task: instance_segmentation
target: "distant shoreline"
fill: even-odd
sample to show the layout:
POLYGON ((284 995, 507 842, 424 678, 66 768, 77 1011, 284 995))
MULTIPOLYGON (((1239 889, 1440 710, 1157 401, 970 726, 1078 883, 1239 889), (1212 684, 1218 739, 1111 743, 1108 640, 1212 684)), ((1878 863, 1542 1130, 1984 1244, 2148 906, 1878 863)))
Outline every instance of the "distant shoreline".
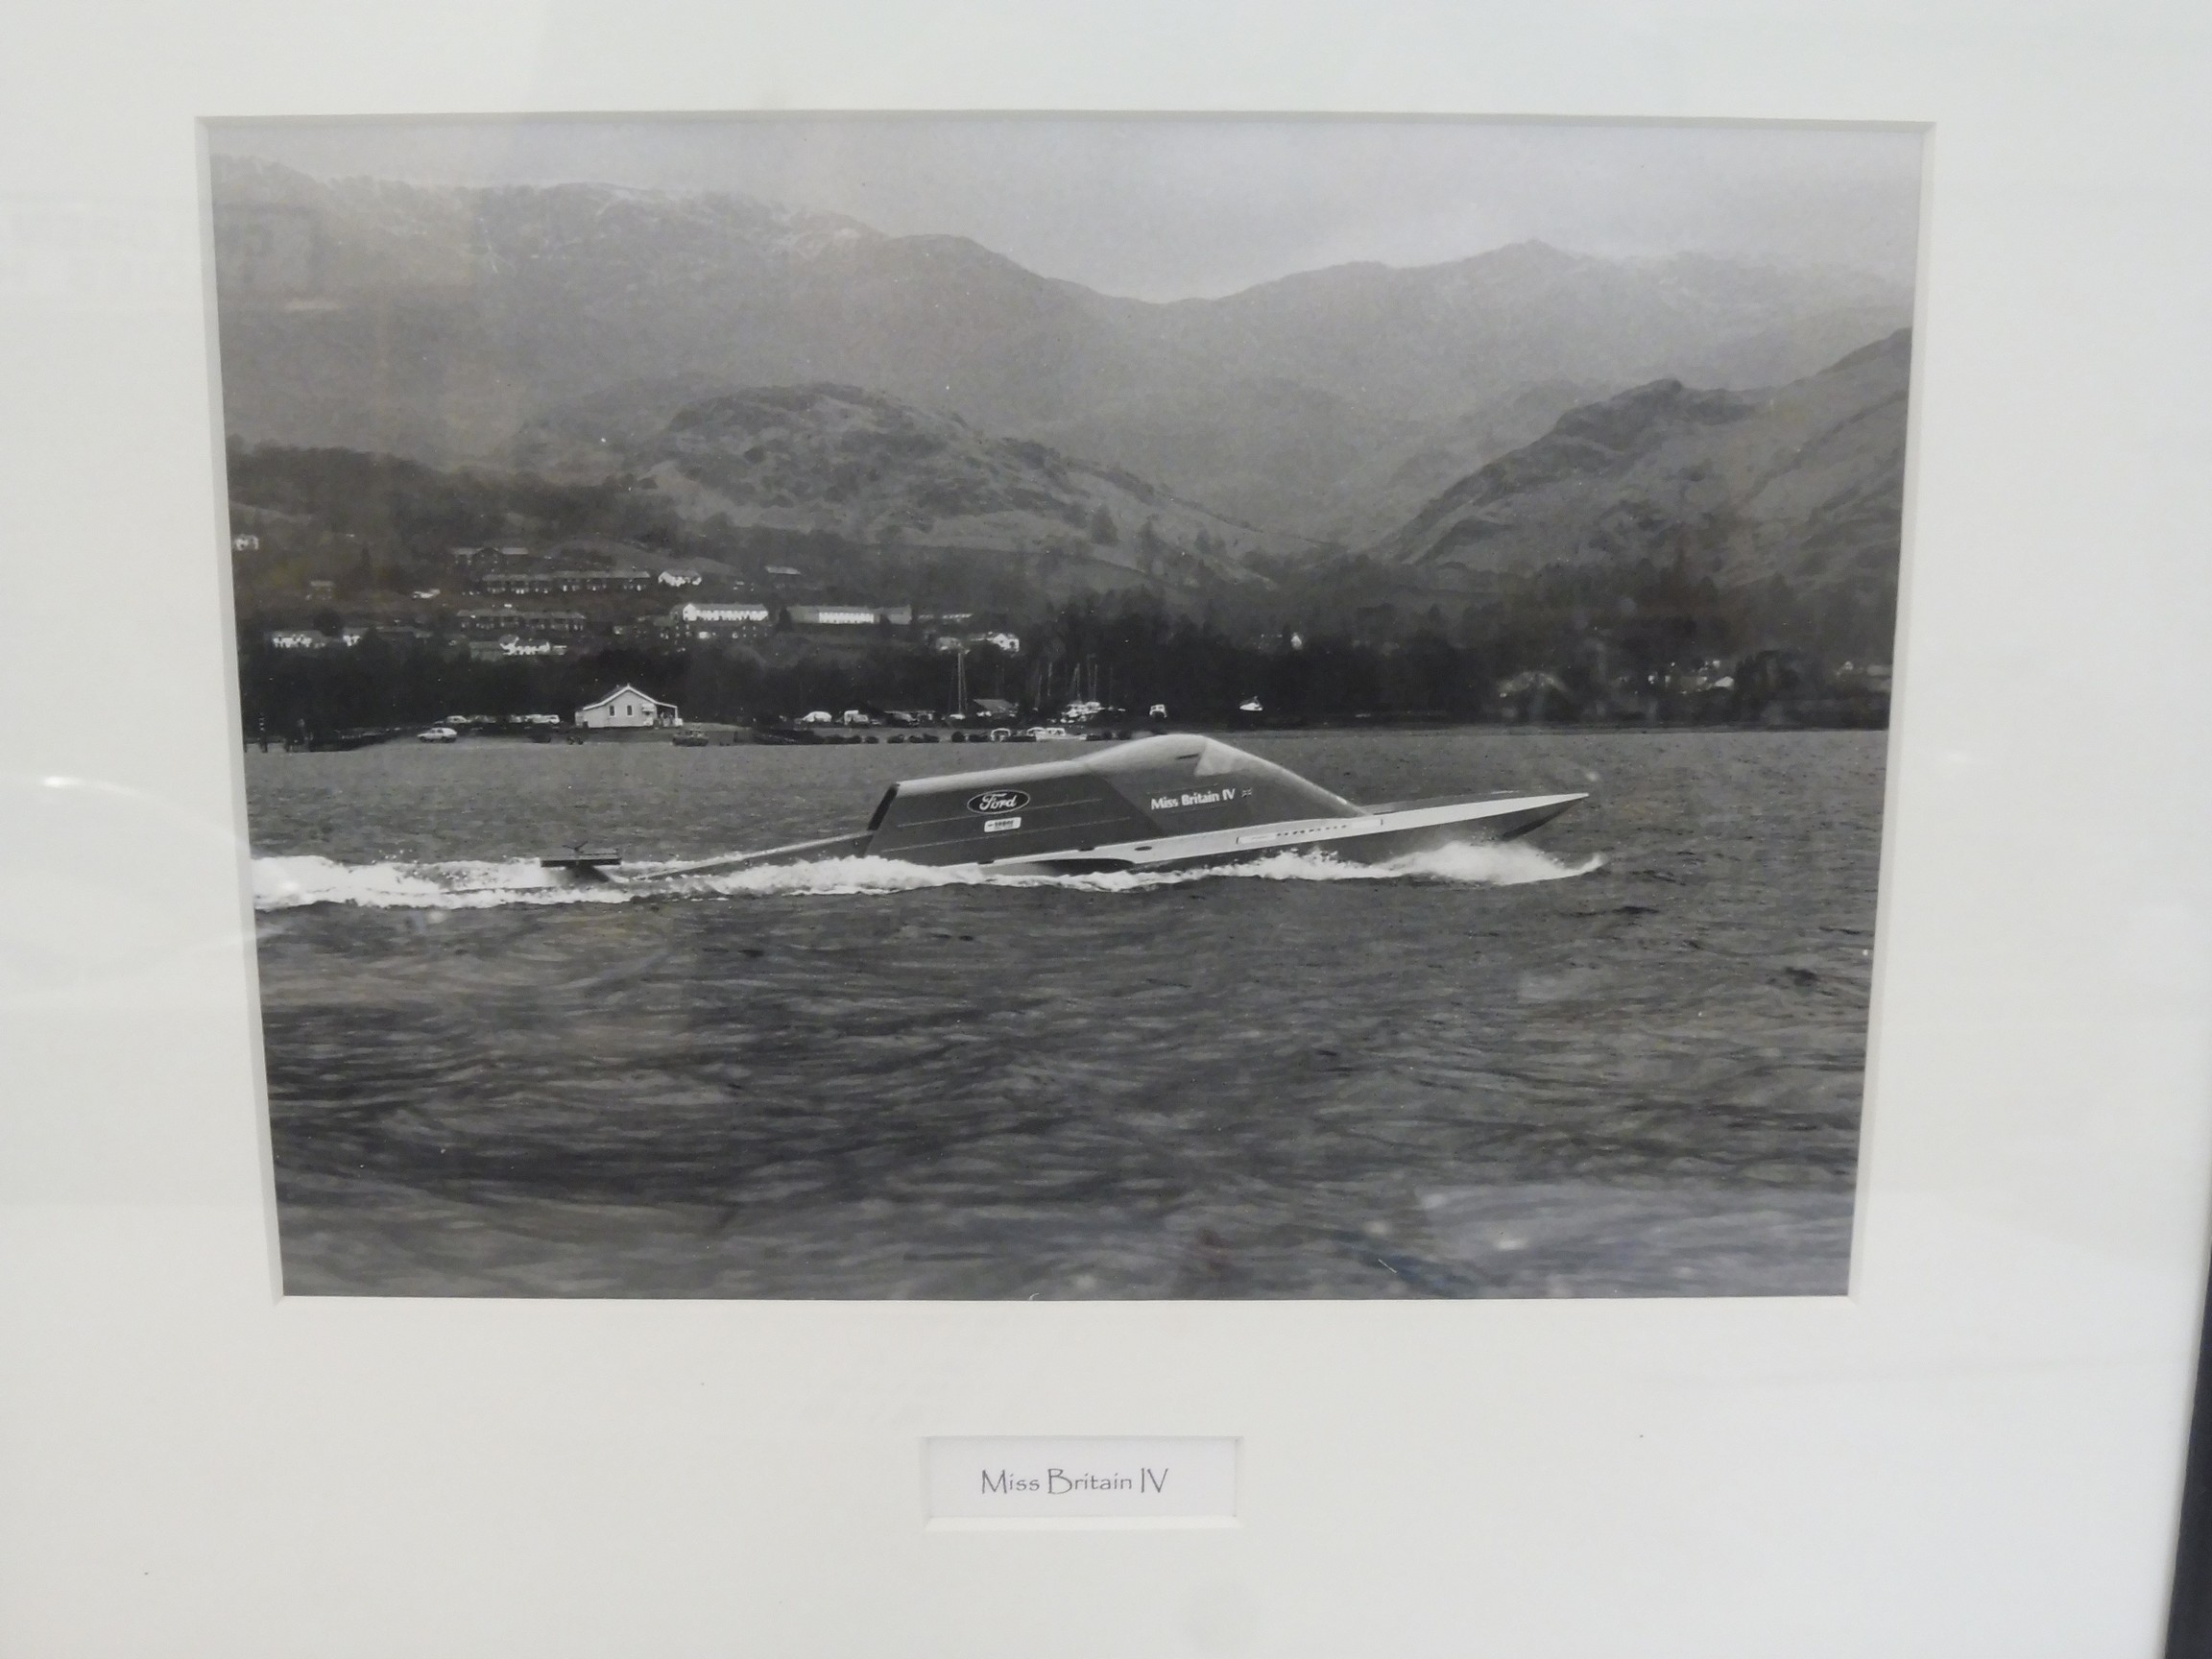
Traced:
MULTIPOLYGON (((1529 736, 1731 734, 1782 735, 1827 732, 1889 733, 1888 723, 1525 723, 1361 720, 1276 727, 1221 725, 1214 722, 1118 731, 1111 736, 1080 733, 1064 738, 1012 738, 997 741, 962 732, 963 747, 1020 750, 1098 741, 1124 741, 1175 730, 1238 741, 1369 733, 1395 736, 1479 733, 1529 736)), ((764 740, 757 728, 716 724, 677 728, 564 731, 552 735, 525 729, 468 732, 452 743, 489 742, 504 747, 533 746, 559 749, 612 746, 835 748, 948 745, 952 728, 833 730, 796 738, 781 735, 764 740), (678 742, 686 733, 706 741, 678 742)), ((243 742, 247 751, 337 753, 405 743, 415 738, 413 731, 332 733, 302 745, 248 733, 243 742)))

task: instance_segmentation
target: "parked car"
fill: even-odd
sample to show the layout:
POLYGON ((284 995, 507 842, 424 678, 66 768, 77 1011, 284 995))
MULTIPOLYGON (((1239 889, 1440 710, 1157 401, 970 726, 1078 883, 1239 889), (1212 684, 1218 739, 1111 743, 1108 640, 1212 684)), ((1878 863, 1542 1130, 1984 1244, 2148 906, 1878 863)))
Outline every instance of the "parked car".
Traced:
POLYGON ((798 723, 804 725, 828 725, 835 723, 835 717, 826 710, 812 710, 801 716, 798 723))
POLYGON ((458 740, 459 732, 451 725, 440 724, 432 726, 418 733, 417 737, 419 741, 430 743, 450 743, 458 740))

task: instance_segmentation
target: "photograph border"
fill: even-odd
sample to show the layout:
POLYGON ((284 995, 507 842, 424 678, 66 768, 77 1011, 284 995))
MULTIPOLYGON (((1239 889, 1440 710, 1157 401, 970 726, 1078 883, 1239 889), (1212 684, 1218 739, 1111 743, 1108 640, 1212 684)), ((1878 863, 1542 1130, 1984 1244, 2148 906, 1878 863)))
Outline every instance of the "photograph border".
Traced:
MULTIPOLYGON (((1041 120, 1350 124, 1378 122, 1458 126, 1839 132, 1915 133, 1922 140, 1911 299, 1911 332, 1892 650, 1896 687, 1887 722, 1874 911, 1874 966, 1866 1005, 1845 1290, 1856 1286, 1867 1232, 1864 1221, 1872 1166, 1868 1154, 1874 1114, 1890 870, 1896 830, 1897 754, 1908 662, 1914 493, 1918 464, 1931 212, 1935 169, 1934 123, 1893 118, 1799 118, 1467 113, 1435 110, 1082 108, 824 108, 542 109, 495 112, 205 116, 194 120, 204 269, 207 370, 212 400, 210 434, 219 548, 231 545, 214 244, 213 134, 223 128, 283 128, 307 119, 333 125, 389 129, 539 120, 616 127, 641 121, 760 123, 815 119, 883 122, 1041 120)), ((246 928, 271 1276, 279 1297, 285 1292, 258 949, 252 943, 255 923, 244 751, 234 742, 229 752, 246 928)), ((243 729, 236 663, 241 662, 232 562, 222 558, 225 643, 233 671, 225 684, 232 733, 243 729)), ((472 1289, 451 1292, 462 1297, 497 1294, 472 1289)), ((1017 757, 995 751, 995 759, 1014 764, 1017 757)), ((1316 1296, 1295 1300, 1326 1304, 1334 1298, 1316 1296)))
MULTIPOLYGON (((1470 17, 1438 35, 1414 8, 1330 12, 1256 60, 1230 12, 1152 12, 1141 48, 1082 33, 1047 40, 1008 12, 990 52, 897 8, 856 54, 850 17, 686 11, 700 49, 674 57, 579 10, 480 7, 364 42, 346 19, 303 15, 276 36, 232 6, 118 43, 88 19, 41 17, 36 62, 88 64, 0 101, 0 173, 21 245, 110 281, 91 295, 21 276, 22 418, 39 464, 0 493, 12 532, 77 555, 108 549, 134 584, 119 609, 153 643, 117 685, 85 688, 83 725, 7 737, 11 773, 96 783, 144 810, 41 784, 138 856, 130 888, 69 865, 79 912, 11 891, 11 922, 69 945, 68 968, 0 1004, 23 1081, 0 1165, 12 1351, 0 1406, 44 1432, 16 1450, 0 1526, 17 1568, 0 1611, 19 1651, 390 1649, 438 1633, 475 1651, 747 1644, 1012 1653, 1075 1620, 1094 1651, 1340 1648, 1353 1633, 1406 1652, 1500 1649, 1764 1653, 1815 1634, 1840 1652, 2148 1651, 2164 1626, 2186 1412, 2201 1320, 2208 1181, 2206 897, 2178 868, 2206 792, 2205 670, 2178 653, 2207 589, 2189 558, 2203 350, 2145 338, 2138 320, 2181 312, 2209 238, 2161 210, 2203 193, 2186 111, 2212 52, 2152 7, 2039 21, 1994 41, 1960 0, 1895 19, 1797 17, 1738 38, 1733 18, 1591 1, 1549 16, 1470 17), (1934 120, 1915 355, 1900 691, 1886 817, 1876 1027, 1851 1297, 1809 1302, 926 1306, 331 1302, 273 1296, 238 807, 225 613, 190 540, 217 523, 190 120, 212 109, 916 103, 966 105, 1410 105, 1759 114, 1794 106, 1934 120), (912 1449, 926 1434, 1236 1434, 1249 1451, 1246 1524, 1202 1534, 923 1535, 912 1449), (2065 761, 2078 777, 2139 767, 2162 783, 2093 839, 2018 818, 2065 761), (2133 552, 2104 611, 1993 580, 2025 562, 2066 590, 2102 528, 2133 552), (2091 662, 2160 651, 2158 672, 2083 685, 2067 663, 2020 653, 2071 610, 2091 662), (2080 336, 2022 363, 2015 329, 2053 296, 2080 299, 2080 336), (2032 733, 1970 681, 2005 661, 2048 709, 2032 733), (142 485, 114 490, 100 440, 144 458, 142 485), (2062 437, 2082 470, 2053 478, 2062 437)), ((24 573, 30 641, 10 688, 62 671, 76 589, 42 566, 24 573)))

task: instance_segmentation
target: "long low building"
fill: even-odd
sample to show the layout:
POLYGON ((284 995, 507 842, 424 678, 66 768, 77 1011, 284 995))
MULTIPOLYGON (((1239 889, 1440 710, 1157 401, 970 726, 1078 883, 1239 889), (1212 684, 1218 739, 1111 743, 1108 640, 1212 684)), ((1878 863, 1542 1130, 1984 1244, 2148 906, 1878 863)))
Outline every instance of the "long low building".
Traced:
POLYGON ((872 626, 879 624, 901 627, 909 626, 913 619, 912 606, 879 607, 842 605, 795 605, 787 608, 792 623, 797 626, 872 626))
POLYGON ((761 626, 769 623, 771 613, 765 605, 755 603, 711 603, 688 602, 670 612, 670 620, 677 624, 696 626, 703 625, 723 627, 739 626, 761 626))
POLYGON ((482 592, 546 595, 571 594, 643 593, 657 586, 657 576, 648 570, 619 570, 610 571, 495 572, 484 575, 474 584, 482 592))
POLYGON ((511 606, 493 609, 464 610, 454 613, 453 624, 461 632, 478 635, 580 635, 587 629, 587 618, 581 612, 521 610, 511 606))

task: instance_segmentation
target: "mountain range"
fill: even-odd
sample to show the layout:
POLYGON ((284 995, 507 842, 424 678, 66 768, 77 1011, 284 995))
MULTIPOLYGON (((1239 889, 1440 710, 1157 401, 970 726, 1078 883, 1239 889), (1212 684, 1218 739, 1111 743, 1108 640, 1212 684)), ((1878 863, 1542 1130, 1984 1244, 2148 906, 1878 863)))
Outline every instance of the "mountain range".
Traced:
POLYGON ((1785 388, 1760 395, 1692 389, 1669 378, 1568 412, 1543 437, 1453 483, 1372 550, 1379 561, 1440 579, 1529 574, 1550 566, 1603 566, 1680 561, 1725 587, 1781 580, 1809 597, 1874 592, 1894 585, 1900 541, 1911 334, 1902 330, 1785 388))
MULTIPOLYGON (((1528 243, 1422 269, 1353 264, 1295 275, 1224 298, 1159 303, 1118 298, 1036 274, 963 237, 886 235, 850 220, 726 195, 669 195, 591 184, 460 188, 363 179, 322 180, 271 163, 217 157, 213 197, 226 424, 238 438, 390 452, 434 463, 519 467, 588 477, 671 436, 676 417, 768 388, 816 389, 817 413, 888 442, 898 426, 987 471, 1016 459, 996 442, 1041 445, 1073 490, 1044 516, 1056 524, 1104 506, 1118 529, 1152 511, 1216 543, 1361 546, 1391 538, 1457 481, 1547 435, 1567 413, 1666 378, 1719 393, 1750 394, 1798 381, 1909 322, 1909 292, 1852 271, 1765 268, 1696 255, 1614 260, 1528 243)), ((718 485, 730 512, 774 512, 769 469, 740 475, 721 456, 718 485)), ((855 526, 912 512, 911 501, 847 502, 855 526)), ((704 485, 698 449, 647 459, 704 485)), ((994 506, 959 534, 1010 533, 1019 520, 994 506)), ((723 409, 740 426, 762 416, 757 398, 723 409)))

